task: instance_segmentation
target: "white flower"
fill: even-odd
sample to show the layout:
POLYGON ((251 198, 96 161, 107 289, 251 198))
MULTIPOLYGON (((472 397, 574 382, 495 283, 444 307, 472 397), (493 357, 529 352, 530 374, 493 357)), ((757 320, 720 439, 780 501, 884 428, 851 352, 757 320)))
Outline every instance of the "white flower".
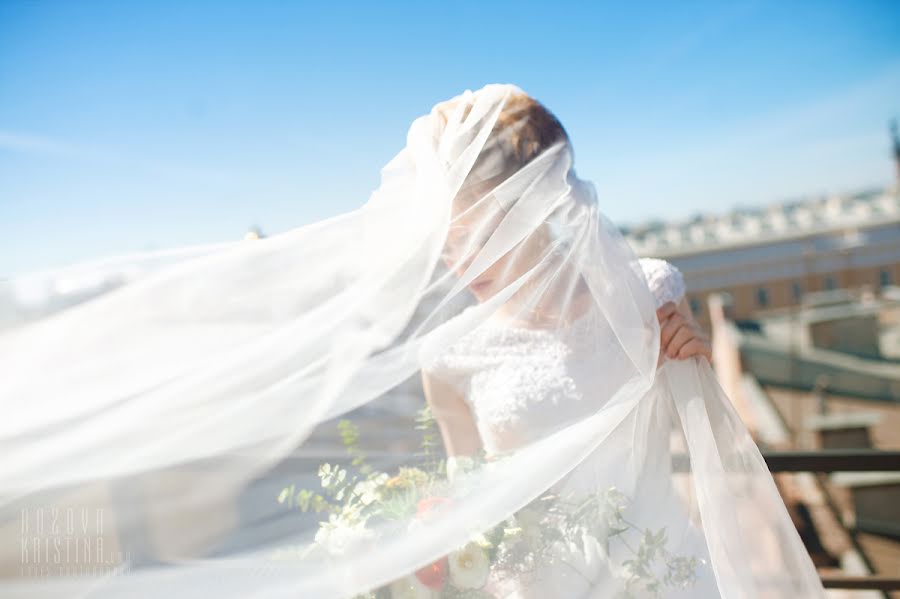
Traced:
POLYGON ((365 522, 350 524, 333 513, 327 523, 322 523, 315 537, 315 541, 332 555, 340 555, 357 545, 374 538, 374 533, 365 527, 365 522))
POLYGON ((490 571, 490 562, 487 554, 481 546, 474 542, 470 542, 461 549, 449 554, 449 567, 450 581, 455 587, 463 589, 479 589, 486 584, 490 571))
POLYGON ((491 545, 491 543, 486 536, 482 533, 475 533, 470 539, 470 541, 477 544, 483 548, 489 548, 491 545))
POLYGON ((440 593, 426 586, 413 575, 397 580, 390 584, 391 599, 439 599, 440 593))
POLYGON ((354 494, 358 495, 362 505, 367 506, 379 499, 378 488, 384 484, 389 478, 387 474, 383 473, 372 479, 358 482, 354 487, 354 494))

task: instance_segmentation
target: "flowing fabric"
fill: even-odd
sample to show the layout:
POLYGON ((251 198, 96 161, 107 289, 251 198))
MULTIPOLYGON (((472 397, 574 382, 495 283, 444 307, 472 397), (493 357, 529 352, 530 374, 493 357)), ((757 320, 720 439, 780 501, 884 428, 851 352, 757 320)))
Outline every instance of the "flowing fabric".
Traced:
POLYGON ((211 593, 221 597, 816 597, 825 592, 759 453, 705 360, 658 361, 660 333, 655 300, 639 260, 602 213, 595 187, 575 174, 573 149, 566 135, 535 136, 535 104, 515 85, 492 84, 441 103, 411 124, 405 146, 382 170, 381 185, 359 210, 263 239, 129 256, 11 279, 0 288, 0 597, 177 597, 211 593))

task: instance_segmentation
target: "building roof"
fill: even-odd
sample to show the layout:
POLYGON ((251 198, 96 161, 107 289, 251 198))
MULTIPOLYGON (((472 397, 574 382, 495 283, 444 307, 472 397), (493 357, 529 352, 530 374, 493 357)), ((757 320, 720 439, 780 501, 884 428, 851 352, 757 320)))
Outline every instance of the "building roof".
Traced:
POLYGON ((855 194, 837 195, 784 202, 758 208, 740 208, 720 215, 698 215, 686 221, 668 223, 656 221, 637 226, 622 228, 623 233, 638 255, 668 257, 721 248, 768 243, 774 241, 799 238, 834 231, 842 231, 850 227, 863 228, 880 226, 893 222, 900 222, 900 194, 897 189, 867 191, 855 194))

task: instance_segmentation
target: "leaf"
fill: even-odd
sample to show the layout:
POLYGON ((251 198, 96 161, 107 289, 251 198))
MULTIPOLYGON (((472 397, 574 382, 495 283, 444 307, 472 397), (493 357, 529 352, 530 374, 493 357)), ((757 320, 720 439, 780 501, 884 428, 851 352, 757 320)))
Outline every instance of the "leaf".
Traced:
POLYGON ((294 485, 292 485, 283 489, 280 493, 277 500, 279 504, 283 504, 287 500, 292 497, 294 490, 294 485))
POLYGON ((312 507, 315 512, 318 513, 332 508, 331 504, 321 495, 317 494, 312 497, 312 507))
POLYGON ((330 484, 331 479, 332 475, 332 469, 331 465, 327 463, 324 463, 319 467, 318 474, 323 488, 327 488, 330 484))
POLYGON ((304 512, 308 511, 310 507, 310 501, 313 495, 312 491, 304 489, 299 491, 297 495, 297 499, 298 507, 304 512))

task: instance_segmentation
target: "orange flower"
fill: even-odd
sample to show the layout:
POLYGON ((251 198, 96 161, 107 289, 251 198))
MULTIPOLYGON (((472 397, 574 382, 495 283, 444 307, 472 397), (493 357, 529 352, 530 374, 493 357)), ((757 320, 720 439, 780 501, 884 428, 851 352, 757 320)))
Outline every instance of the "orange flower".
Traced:
POLYGON ((428 565, 416 571, 415 576, 421 583, 430 588, 436 590, 442 588, 448 575, 449 565, 447 557, 444 557, 439 560, 428 565))
MULTIPOLYGON (((448 575, 449 567, 448 559, 446 556, 416 571, 415 575, 418 579, 423 584, 433 589, 438 589, 442 588, 448 575)), ((419 500, 417 504, 417 519, 421 521, 427 521, 433 512, 450 503, 449 498, 434 496, 419 500)))

